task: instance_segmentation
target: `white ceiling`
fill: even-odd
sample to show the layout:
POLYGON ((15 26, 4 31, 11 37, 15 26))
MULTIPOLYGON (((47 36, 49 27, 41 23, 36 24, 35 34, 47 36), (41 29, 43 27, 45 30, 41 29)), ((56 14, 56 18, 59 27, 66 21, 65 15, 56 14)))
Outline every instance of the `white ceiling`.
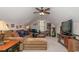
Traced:
MULTIPOLYGON (((34 10, 35 11, 37 10, 33 7, 0 7, 0 19, 3 20, 4 20, 10 23, 21 24, 25 24, 26 22, 26 24, 33 21, 34 20, 39 20, 40 18, 39 14, 33 14, 34 10)), ((51 16, 49 15, 47 15, 42 18, 44 19, 48 19, 48 21, 52 22, 51 21, 50 19, 52 18, 48 18, 51 16)), ((54 12, 51 10, 50 10, 50 12, 54 12)), ((51 14, 52 14, 53 13, 51 13, 51 14)))

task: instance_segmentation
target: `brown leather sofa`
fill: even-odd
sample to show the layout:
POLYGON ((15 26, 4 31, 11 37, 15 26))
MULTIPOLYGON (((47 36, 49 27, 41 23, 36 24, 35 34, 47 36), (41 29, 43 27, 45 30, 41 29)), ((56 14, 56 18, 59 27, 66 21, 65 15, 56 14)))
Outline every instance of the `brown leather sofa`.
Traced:
POLYGON ((23 50, 23 42, 24 38, 23 37, 19 37, 18 33, 15 32, 17 31, 9 31, 5 33, 5 38, 3 39, 8 39, 15 40, 19 40, 20 42, 20 50, 23 50))

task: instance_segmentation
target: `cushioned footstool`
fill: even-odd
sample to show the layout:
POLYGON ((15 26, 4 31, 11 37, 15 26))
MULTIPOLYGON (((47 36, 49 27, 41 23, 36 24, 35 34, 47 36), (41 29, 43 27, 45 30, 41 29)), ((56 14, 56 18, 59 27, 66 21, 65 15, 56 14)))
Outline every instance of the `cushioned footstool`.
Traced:
POLYGON ((24 45, 24 50, 47 50, 47 42, 45 38, 29 38, 25 39, 23 43, 24 45))

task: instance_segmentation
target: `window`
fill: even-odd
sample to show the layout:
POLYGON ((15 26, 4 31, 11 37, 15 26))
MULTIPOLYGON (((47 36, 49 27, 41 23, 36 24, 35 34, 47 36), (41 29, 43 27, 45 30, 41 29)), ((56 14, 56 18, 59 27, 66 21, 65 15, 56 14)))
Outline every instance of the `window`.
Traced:
POLYGON ((40 20, 40 31, 45 31, 45 21, 44 20, 40 20))

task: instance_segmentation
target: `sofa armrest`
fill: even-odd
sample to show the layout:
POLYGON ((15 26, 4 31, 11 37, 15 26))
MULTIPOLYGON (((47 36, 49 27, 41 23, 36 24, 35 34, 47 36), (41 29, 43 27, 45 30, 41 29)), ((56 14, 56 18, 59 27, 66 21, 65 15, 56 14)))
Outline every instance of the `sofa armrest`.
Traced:
POLYGON ((18 41, 23 42, 24 38, 20 37, 6 37, 5 39, 17 40, 20 40, 18 41))

